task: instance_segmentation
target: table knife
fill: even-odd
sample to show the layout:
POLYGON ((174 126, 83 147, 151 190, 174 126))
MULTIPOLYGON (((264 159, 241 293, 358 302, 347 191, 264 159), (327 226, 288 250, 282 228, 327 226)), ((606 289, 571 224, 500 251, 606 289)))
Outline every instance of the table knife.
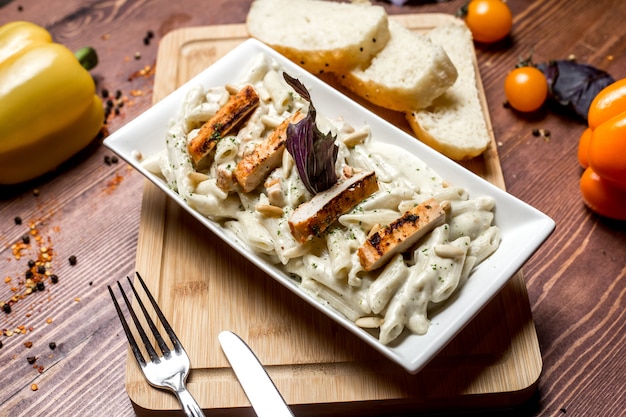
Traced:
POLYGON ((218 335, 218 339, 223 350, 257 416, 260 417, 293 417, 293 415, 280 393, 257 357, 247 344, 237 335, 230 331, 223 331, 218 335))

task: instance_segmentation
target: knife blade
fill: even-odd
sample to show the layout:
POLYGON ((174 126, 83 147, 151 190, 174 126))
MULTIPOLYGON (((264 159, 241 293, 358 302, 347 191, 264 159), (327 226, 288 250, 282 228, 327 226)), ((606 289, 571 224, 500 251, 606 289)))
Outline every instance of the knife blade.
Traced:
POLYGON ((218 336, 219 343, 238 379, 255 412, 258 417, 292 417, 294 416, 280 393, 257 357, 247 344, 237 335, 230 331, 222 331, 218 336))

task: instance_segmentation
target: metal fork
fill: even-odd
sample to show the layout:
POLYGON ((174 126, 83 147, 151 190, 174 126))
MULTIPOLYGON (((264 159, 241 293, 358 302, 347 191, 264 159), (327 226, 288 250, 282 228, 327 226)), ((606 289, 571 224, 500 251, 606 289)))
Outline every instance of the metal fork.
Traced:
POLYGON ((169 348, 150 317, 129 276, 127 278, 128 282, 162 353, 162 357, 158 355, 149 339, 131 305, 119 281, 117 283, 132 319, 150 357, 150 361, 146 361, 129 327, 111 287, 108 288, 117 312, 134 355, 146 379, 152 386, 169 389, 176 395, 187 417, 205 417, 203 411, 184 385, 190 369, 190 360, 182 345, 151 294, 140 275, 135 273, 171 341, 173 350, 169 348))

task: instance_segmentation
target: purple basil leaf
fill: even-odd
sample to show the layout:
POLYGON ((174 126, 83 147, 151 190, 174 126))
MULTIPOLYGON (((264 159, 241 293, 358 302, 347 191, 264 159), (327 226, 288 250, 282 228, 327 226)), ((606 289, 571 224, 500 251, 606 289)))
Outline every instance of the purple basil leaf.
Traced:
POLYGON ((311 101, 309 92, 301 82, 283 72, 284 79, 299 95, 309 102, 309 109, 306 117, 295 124, 290 124, 287 129, 286 148, 294 159, 299 175, 308 191, 312 194, 316 194, 329 188, 337 182, 337 176, 335 170, 335 165, 338 152, 338 148, 335 142, 335 137, 329 133, 325 134, 319 131, 315 122, 316 116, 316 111, 311 101))
POLYGON ((614 82, 614 80, 611 75, 604 71, 587 64, 581 64, 571 60, 556 60, 537 65, 537 68, 541 70, 547 78, 549 90, 549 100, 566 110, 572 112, 586 121, 590 105, 597 94, 605 87, 614 82))

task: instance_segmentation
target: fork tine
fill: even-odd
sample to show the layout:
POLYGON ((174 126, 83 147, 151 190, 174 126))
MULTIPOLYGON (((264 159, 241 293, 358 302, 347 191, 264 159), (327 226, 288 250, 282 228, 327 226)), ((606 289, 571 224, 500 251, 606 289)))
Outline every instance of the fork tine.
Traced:
MULTIPOLYGON (((147 335, 137 317, 134 310, 121 285, 118 280, 117 284, 120 290, 123 298, 128 308, 130 314, 143 342, 145 346, 149 356, 152 362, 157 363, 161 362, 147 335)), ((131 287, 140 306, 147 320, 151 321, 140 298, 138 296, 131 283, 131 287)))
MULTIPOLYGON (((139 297, 136 289, 129 277, 126 277, 135 296, 144 315, 152 333, 157 342, 161 351, 166 358, 169 358, 170 354, 170 349, 165 342, 161 336, 161 334, 152 320, 145 306, 139 297)), ((156 311, 156 312, 160 319, 162 314, 158 308, 158 307, 152 296, 145 285, 142 286, 149 299, 156 311)))
POLYGON ((142 278, 138 272, 135 273, 146 294, 151 303, 155 310, 157 315, 161 322, 166 332, 170 338, 172 342, 175 351, 179 354, 182 349, 182 346, 178 338, 170 325, 150 292, 142 278))
POLYGON ((132 350, 135 357, 137 361, 140 365, 142 367, 146 365, 145 359, 144 358, 134 337, 131 332, 127 322, 125 319, 118 302, 116 298, 110 285, 107 285, 108 289, 112 299, 123 328, 132 350))

